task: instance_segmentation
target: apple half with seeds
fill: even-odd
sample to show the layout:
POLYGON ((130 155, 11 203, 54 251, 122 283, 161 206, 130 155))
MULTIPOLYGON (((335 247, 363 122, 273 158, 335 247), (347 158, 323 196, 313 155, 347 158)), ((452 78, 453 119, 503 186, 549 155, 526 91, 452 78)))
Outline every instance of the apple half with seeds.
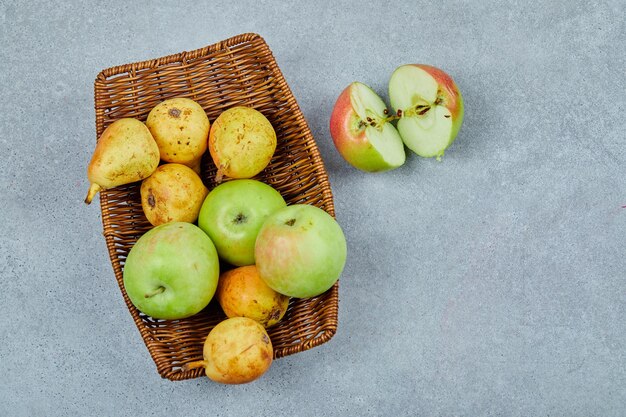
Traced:
POLYGON ((381 98, 368 86, 359 82, 352 82, 339 96, 333 110, 330 120, 330 130, 333 141, 339 152, 346 161, 355 167, 367 172, 387 171, 401 166, 405 161, 405 154, 403 142, 398 132, 390 122, 393 118, 381 98))
POLYGON ((422 157, 441 157, 446 149, 454 142, 463 120, 463 101, 460 91, 451 77, 440 69, 428 65, 418 64, 411 64, 398 67, 391 76, 389 83, 389 94, 391 105, 399 119, 397 125, 398 131, 407 147, 422 157))

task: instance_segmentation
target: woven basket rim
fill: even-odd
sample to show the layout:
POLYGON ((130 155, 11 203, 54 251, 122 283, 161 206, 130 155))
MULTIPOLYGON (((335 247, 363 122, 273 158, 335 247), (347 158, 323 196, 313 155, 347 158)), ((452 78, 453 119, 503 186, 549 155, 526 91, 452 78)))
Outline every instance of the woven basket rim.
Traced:
POLYGON ((192 50, 167 55, 157 58, 112 66, 101 70, 96 77, 96 81, 104 80, 112 76, 122 73, 137 71, 150 68, 155 68, 161 65, 190 60, 201 57, 211 52, 219 50, 254 40, 259 40, 264 46, 268 45, 262 36, 256 33, 249 32, 236 35, 213 44, 192 50))
MULTIPOLYGON (((297 111, 297 122, 305 125, 304 135, 313 163, 322 169, 316 171, 326 211, 335 218, 334 204, 328 176, 316 144, 309 127, 292 93, 265 40, 258 33, 243 33, 198 49, 172 54, 157 58, 109 67, 99 72, 94 80, 94 104, 96 115, 96 141, 103 129, 105 110, 98 107, 100 93, 105 81, 110 77, 126 73, 133 76, 136 71, 155 68, 173 63, 190 61, 220 50, 224 50, 243 43, 255 41, 260 44, 264 52, 270 55, 269 67, 276 82, 276 86, 284 96, 289 106, 293 106, 297 111)), ((166 360, 158 360, 156 340, 145 325, 138 311, 133 305, 122 287, 120 279, 123 275, 121 264, 113 261, 116 256, 115 238, 117 231, 110 227, 110 222, 105 214, 110 201, 106 192, 100 194, 100 205, 102 213, 103 231, 112 266, 126 304, 147 348, 157 367, 158 372, 162 377, 172 380, 181 380, 197 377, 203 375, 203 370, 199 369, 185 372, 174 372, 166 360)), ((301 345, 289 346, 274 350, 274 357, 279 358, 313 348, 327 342, 336 334, 338 322, 338 281, 330 290, 330 304, 334 304, 330 320, 333 325, 322 329, 322 333, 304 341, 301 345)))

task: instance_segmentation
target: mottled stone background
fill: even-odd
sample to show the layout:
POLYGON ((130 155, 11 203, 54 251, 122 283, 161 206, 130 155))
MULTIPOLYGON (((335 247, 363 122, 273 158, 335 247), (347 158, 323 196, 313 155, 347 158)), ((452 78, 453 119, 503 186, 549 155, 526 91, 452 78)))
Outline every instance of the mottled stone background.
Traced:
POLYGON ((0 0, 0 282, 0 416, 128 415, 299 416, 532 416, 626 416, 626 181, 626 34, 624 1, 491 1, 345 2, 216 2, 84 1, 61 2, 0 0), (277 361, 261 380, 245 386, 221 386, 204 379, 176 383, 161 379, 123 303, 106 253, 98 204, 88 207, 81 203, 88 187, 84 172, 94 145, 93 79, 102 68, 202 47, 242 32, 259 32, 268 42, 314 133, 331 179, 338 219, 346 232, 350 254, 340 285, 340 326, 337 335, 324 346, 277 361), (368 83, 387 100, 387 80, 396 66, 417 61, 445 68, 456 80, 465 98, 466 118, 458 139, 441 162, 411 156, 402 168, 379 176, 358 172, 343 161, 332 145, 327 122, 336 96, 353 79, 368 83))

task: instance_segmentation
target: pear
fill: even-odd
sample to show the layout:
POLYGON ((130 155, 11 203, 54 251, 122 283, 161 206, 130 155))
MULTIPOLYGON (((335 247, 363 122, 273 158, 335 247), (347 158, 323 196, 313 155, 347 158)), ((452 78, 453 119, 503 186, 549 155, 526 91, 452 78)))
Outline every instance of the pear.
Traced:
POLYGON ((187 165, 199 174, 200 170, 201 159, 207 148, 207 142, 210 126, 209 120, 202 106, 191 99, 179 97, 166 100, 160 103, 151 110, 146 121, 146 125, 153 136, 159 148, 162 161, 187 165))
POLYGON ((241 384, 251 382, 261 377, 271 366, 273 359, 273 348, 270 338, 263 326, 254 320, 246 317, 232 317, 221 322, 212 329, 205 340, 203 348, 203 360, 185 363, 182 367, 183 372, 204 367, 206 376, 213 381, 226 384, 241 384))
POLYGON ((211 127, 209 135, 209 152, 218 170, 216 181, 221 182, 223 176, 239 179, 252 178, 263 170, 269 164, 277 146, 277 139, 275 131, 268 119, 261 112, 248 107, 238 106, 228 109, 220 114, 211 127))
POLYGON ((148 177, 156 170, 160 159, 158 146, 147 127, 141 121, 130 118, 124 118, 116 121, 104 130, 98 141, 87 171, 87 175, 91 185, 85 200, 85 204, 90 204, 92 200, 99 191, 142 180, 148 177))
POLYGON ((140 190, 143 210, 149 222, 155 226, 170 222, 187 222, 192 223, 196 221, 203 203, 208 192, 201 179, 191 168, 181 164, 170 163, 159 166, 151 176, 143 180, 140 190))

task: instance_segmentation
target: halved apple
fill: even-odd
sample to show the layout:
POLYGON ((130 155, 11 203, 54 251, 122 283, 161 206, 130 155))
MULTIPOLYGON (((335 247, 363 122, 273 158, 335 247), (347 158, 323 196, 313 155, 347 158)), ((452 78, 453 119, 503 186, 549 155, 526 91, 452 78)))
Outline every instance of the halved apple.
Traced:
POLYGON ((347 162, 357 168, 368 172, 387 171, 401 166, 405 161, 405 154, 403 142, 394 126, 390 122, 391 118, 384 102, 371 88, 361 82, 352 82, 339 96, 333 110, 330 120, 330 130, 333 141, 339 152, 347 162))
POLYGON ((463 118, 463 102, 461 93, 451 77, 443 71, 431 66, 420 64, 411 64, 398 67, 393 73, 389 82, 389 93, 391 105, 399 119, 397 125, 398 131, 407 147, 422 157, 441 157, 446 149, 453 143, 461 126, 463 118))

